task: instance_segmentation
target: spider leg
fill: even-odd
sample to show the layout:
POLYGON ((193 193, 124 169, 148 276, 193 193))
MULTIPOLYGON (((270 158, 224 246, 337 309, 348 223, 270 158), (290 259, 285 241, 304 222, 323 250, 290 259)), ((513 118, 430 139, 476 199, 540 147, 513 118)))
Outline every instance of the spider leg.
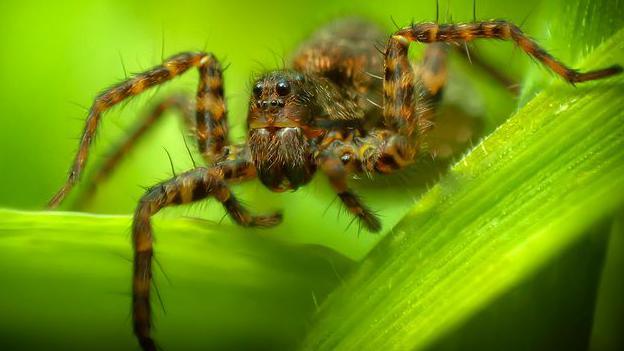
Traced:
POLYGON ((433 43, 463 43, 482 38, 506 40, 512 40, 525 52, 539 61, 571 84, 609 77, 622 72, 622 67, 617 65, 597 70, 582 73, 569 67, 557 60, 526 35, 515 25, 509 22, 501 20, 454 24, 422 23, 412 25, 399 30, 392 35, 387 43, 384 58, 384 71, 383 92, 384 96, 383 113, 384 122, 387 128, 408 136, 413 134, 418 125, 417 121, 422 113, 419 109, 427 110, 427 106, 417 103, 416 98, 413 93, 418 82, 407 58, 408 49, 410 42, 433 43))
POLYGON ((396 45, 407 46, 411 42, 431 43, 438 42, 463 43, 477 39, 484 38, 514 41, 519 48, 545 65, 554 72, 572 84, 587 81, 605 78, 622 72, 622 66, 616 65, 602 69, 585 72, 580 72, 567 66, 556 59, 525 34, 515 24, 502 20, 494 20, 481 22, 450 24, 424 23, 413 25, 399 30, 389 39, 389 48, 396 43, 396 45))
POLYGON ((403 45, 397 40, 390 39, 386 48, 384 63, 383 98, 383 118, 384 124, 388 129, 396 131, 404 135, 411 136, 417 128, 418 117, 422 112, 428 108, 424 103, 418 103, 419 95, 414 93, 419 83, 408 57, 408 45, 403 45))
MULTIPOLYGON (((463 46, 450 45, 438 42, 427 45, 421 62, 413 66, 416 78, 420 84, 416 84, 416 93, 420 100, 416 102, 425 108, 417 109, 418 115, 416 121, 418 134, 425 138, 418 138, 421 150, 429 153, 433 156, 450 159, 459 150, 463 149, 471 135, 478 130, 479 121, 472 116, 461 105, 457 110, 447 105, 445 109, 439 109, 445 87, 447 83, 447 65, 449 49, 454 48, 466 58, 468 58, 463 46), (434 124, 434 119, 436 128, 432 131, 434 124)), ((473 55, 469 58, 473 64, 486 71, 497 81, 509 89, 514 89, 512 80, 491 66, 481 60, 478 55, 473 55)))
POLYGON ((119 103, 176 77, 194 67, 198 67, 200 78, 197 92, 196 109, 196 132, 199 149, 207 159, 214 159, 221 153, 226 142, 227 134, 226 107, 223 98, 222 70, 219 62, 212 54, 187 52, 176 55, 166 60, 160 65, 126 80, 102 92, 95 100, 90 109, 77 153, 65 183, 49 202, 48 206, 53 208, 58 206, 78 180, 85 166, 88 156, 88 151, 103 113, 119 103))
POLYGON ((80 208, 85 206, 93 196, 97 190, 97 186, 105 181, 113 172, 123 159, 138 142, 165 114, 168 110, 173 109, 179 112, 187 128, 191 131, 194 127, 194 122, 192 118, 192 109, 190 105, 190 101, 185 97, 181 95, 174 95, 167 98, 154 107, 147 115, 136 124, 131 133, 111 150, 103 163, 99 165, 92 176, 86 179, 85 190, 81 192, 74 206, 80 208))
POLYGON ((320 170, 327 176, 332 187, 351 214, 357 217, 364 226, 371 232, 378 232, 381 228, 381 223, 375 214, 366 206, 362 202, 356 194, 348 187, 347 180, 350 174, 364 172, 369 174, 377 172, 382 173, 389 173, 405 167, 413 162, 418 146, 415 142, 410 142, 406 136, 390 130, 375 130, 365 137, 359 137, 349 141, 336 134, 334 140, 327 144, 321 145, 322 149, 319 153, 317 160, 320 170))
MULTIPOLYGON (((422 60, 416 64, 412 65, 416 81, 415 88, 418 99, 416 113, 416 129, 419 135, 428 135, 434 124, 434 119, 439 119, 439 107, 445 87, 448 81, 448 58, 450 45, 446 43, 432 43, 426 46, 422 60)), ((473 60, 488 67, 483 67, 484 70, 488 69, 492 70, 491 74, 500 76, 500 81, 504 81, 512 85, 511 80, 503 77, 504 75, 480 60, 479 62, 476 54, 473 60)), ((465 55, 464 50, 456 49, 465 55)))
POLYGON ((153 242, 154 238, 151 223, 151 217, 165 207, 195 202, 211 196, 221 202, 228 214, 234 221, 243 226, 268 227, 278 224, 281 220, 281 214, 277 213, 268 215, 258 216, 251 215, 246 208, 241 205, 229 190, 228 183, 250 180, 255 177, 255 169, 251 163, 244 159, 221 161, 210 168, 200 167, 184 173, 150 188, 141 199, 135 211, 132 232, 134 255, 133 288, 133 322, 134 332, 143 350, 156 350, 156 345, 151 336, 151 318, 150 291, 152 280, 153 242))
POLYGON ((332 187, 348 210, 353 215, 371 232, 378 232, 381 228, 381 223, 377 217, 359 198, 348 186, 347 181, 347 177, 350 172, 345 165, 351 161, 351 157, 355 152, 351 144, 344 143, 340 141, 336 141, 328 148, 320 153, 318 160, 319 167, 328 178, 332 187))
POLYGON ((426 94, 433 100, 439 99, 447 80, 447 67, 448 45, 444 43, 435 43, 433 44, 427 45, 422 61, 418 67, 416 73, 422 82, 426 94))
POLYGON ((433 127, 433 121, 439 104, 442 98, 444 88, 447 82, 447 69, 448 47, 447 43, 434 43, 427 46, 422 60, 418 65, 413 68, 417 82, 415 85, 416 93, 419 99, 418 103, 420 107, 416 111, 417 115, 416 120, 416 124, 419 134, 423 134, 433 127))

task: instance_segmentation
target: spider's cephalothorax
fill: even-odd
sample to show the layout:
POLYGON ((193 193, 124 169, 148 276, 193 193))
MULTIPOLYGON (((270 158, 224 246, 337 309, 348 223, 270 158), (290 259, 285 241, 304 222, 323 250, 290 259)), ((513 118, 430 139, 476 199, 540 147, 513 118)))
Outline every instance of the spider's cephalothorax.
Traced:
POLYGON ((153 237, 150 217, 165 207, 193 202, 212 197, 221 202, 232 219, 240 225, 266 227, 278 224, 282 214, 253 215, 239 203, 229 189, 230 184, 256 178, 273 191, 283 191, 305 185, 317 170, 323 173, 348 211, 370 231, 380 231, 380 221, 347 186, 348 176, 358 173, 389 173, 411 164, 416 156, 423 136, 431 127, 435 109, 446 80, 447 44, 460 44, 480 38, 512 40, 518 47, 572 84, 611 76, 623 70, 618 66, 582 73, 568 67, 554 58, 527 36, 515 24, 500 20, 454 24, 422 23, 399 29, 386 40, 385 50, 378 54, 374 45, 385 40, 382 32, 368 22, 350 19, 334 23, 316 33, 294 56, 292 70, 279 70, 261 76, 253 84, 247 123, 249 132, 246 143, 235 145, 229 143, 221 63, 212 54, 200 52, 181 53, 168 59, 161 65, 123 81, 100 94, 92 105, 75 159, 66 182, 49 203, 51 207, 57 207, 77 181, 86 163, 89 148, 103 112, 123 101, 195 68, 200 72, 193 119, 187 98, 172 97, 162 101, 117 149, 96 174, 85 194, 89 195, 117 164, 124 154, 167 109, 176 108, 194 132, 198 149, 209 166, 196 168, 150 188, 140 200, 135 212, 132 232, 134 252, 133 297, 133 330, 144 350, 157 350, 151 335, 151 307, 149 302, 152 275, 153 237), (423 60, 416 67, 408 58, 408 47, 413 41, 428 44, 423 60))
POLYGON ((316 165, 314 161, 314 145, 323 131, 311 125, 314 113, 319 110, 314 101, 314 95, 308 87, 311 82, 300 72, 283 70, 269 73, 260 78, 254 83, 248 118, 248 129, 249 151, 259 179, 265 186, 274 191, 281 191, 295 189, 309 182, 316 169, 316 165))

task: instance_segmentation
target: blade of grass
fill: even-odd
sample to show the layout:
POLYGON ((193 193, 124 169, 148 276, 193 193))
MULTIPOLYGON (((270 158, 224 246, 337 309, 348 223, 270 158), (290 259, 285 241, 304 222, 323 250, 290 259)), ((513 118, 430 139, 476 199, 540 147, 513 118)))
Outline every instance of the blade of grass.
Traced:
POLYGON ((600 350, 605 351, 612 351, 624 349, 624 335, 620 332, 624 323, 624 282, 621 278, 624 267, 624 213, 620 210, 613 223, 609 239, 609 246, 606 259, 606 263, 602 274, 596 308, 594 316, 594 324, 592 330, 590 349, 596 351, 600 350))
MULTIPOLYGON (((321 247, 285 245, 263 238, 261 233, 251 233, 226 224, 214 225, 186 220, 156 220, 157 248, 156 282, 166 315, 155 297, 153 302, 156 312, 156 337, 165 350, 204 349, 292 349, 295 342, 300 339, 310 315, 330 291, 339 283, 352 262, 321 247)), ((131 248, 129 237, 130 216, 99 216, 64 213, 34 213, 0 210, 0 350, 137 350, 137 345, 132 336, 130 316, 131 248)))
MULTIPOLYGON (((619 77, 606 82, 591 83, 575 89, 557 81, 533 99, 454 167, 448 175, 419 201, 412 210, 376 248, 344 285, 330 296, 302 346, 303 350, 412 350, 426 348, 496 299, 534 274, 542 267, 581 240, 591 227, 607 217, 624 202, 624 79, 619 77)), ((620 30, 587 57, 581 67, 600 67, 624 61, 624 30, 620 30)))
POLYGON ((606 220, 584 232, 581 238, 570 247, 565 249, 537 269, 535 273, 529 274, 516 285, 508 289, 498 297, 493 299, 482 309, 469 316, 467 320, 434 342, 426 349, 431 351, 454 350, 586 350, 589 344, 596 298, 600 273, 604 263, 608 239, 610 221, 606 220))

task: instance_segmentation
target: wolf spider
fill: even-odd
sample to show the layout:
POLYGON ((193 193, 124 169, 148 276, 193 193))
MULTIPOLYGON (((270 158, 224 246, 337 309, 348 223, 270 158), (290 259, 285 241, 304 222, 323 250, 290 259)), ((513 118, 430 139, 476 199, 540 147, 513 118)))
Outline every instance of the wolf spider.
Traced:
POLYGON ((192 127, 199 151, 209 166, 196 168, 149 188, 136 207, 132 230, 134 254, 133 291, 133 322, 134 332, 143 350, 156 350, 151 334, 150 288, 152 279, 153 233, 150 218, 164 207, 196 202, 212 196, 222 203, 229 216, 241 226, 270 227, 280 223, 281 214, 253 215, 231 193, 229 185, 258 178, 269 190, 280 192, 296 189, 309 182, 318 169, 324 174, 346 208, 372 233, 381 230, 381 222, 348 186, 348 176, 360 173, 370 174, 394 172, 412 163, 419 152, 423 136, 433 125, 432 118, 446 79, 447 44, 459 44, 482 38, 510 40, 526 53, 572 84, 609 77, 623 70, 618 66, 582 73, 568 67, 554 58, 512 23, 502 20, 455 24, 417 23, 398 30, 387 39, 375 26, 361 20, 343 20, 322 29, 300 48, 292 63, 294 67, 265 73, 256 79, 252 89, 247 120, 248 136, 246 144, 230 144, 228 140, 227 110, 225 105, 221 63, 212 53, 186 52, 169 58, 160 65, 111 87, 98 95, 90 109, 78 151, 66 182, 49 203, 50 207, 58 206, 78 180, 87 160, 89 148, 103 113, 123 101, 170 80, 195 67, 200 72, 196 98, 194 123, 184 100, 173 98, 166 100, 155 109, 98 174, 100 179, 112 170, 123 154, 167 108, 178 108, 192 127), (428 43, 422 63, 413 67, 408 57, 408 48, 411 42, 428 43), (376 107, 371 98, 383 91, 383 105, 376 107), (374 42, 387 42, 381 55, 376 52, 374 42))

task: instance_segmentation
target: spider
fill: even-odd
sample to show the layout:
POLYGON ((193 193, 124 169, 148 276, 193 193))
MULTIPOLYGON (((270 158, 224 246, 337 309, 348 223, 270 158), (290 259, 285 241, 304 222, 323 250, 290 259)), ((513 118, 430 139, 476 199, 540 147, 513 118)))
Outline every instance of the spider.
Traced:
MULTIPOLYGON (((500 20, 453 24, 417 23, 397 30, 388 38, 375 26, 362 20, 349 19, 336 22, 318 31, 295 54, 291 68, 272 71, 259 76, 253 84, 247 120, 248 134, 246 143, 232 144, 228 142, 228 126, 221 63, 212 53, 186 52, 167 58, 162 64, 111 87, 96 97, 90 109, 77 154, 65 183, 48 204, 51 208, 58 206, 77 182, 88 158, 88 151, 103 113, 119 103, 195 68, 200 72, 195 105, 195 121, 184 100, 176 97, 164 100, 120 148, 125 151, 166 109, 177 108, 193 130, 198 149, 208 166, 195 168, 149 188, 140 200, 134 214, 132 233, 134 256, 132 314, 134 332, 143 350, 157 350, 151 334, 150 288, 152 279, 153 235, 151 217, 165 207, 191 203, 211 197, 222 203, 229 216, 241 226, 269 227, 279 224, 282 214, 253 215, 231 194, 230 185, 258 178, 264 186, 275 192, 294 190, 308 183, 317 170, 324 174, 346 208, 370 232, 381 230, 381 222, 348 186, 348 178, 355 174, 386 174, 409 166, 420 152, 423 137, 433 126, 432 119, 446 80, 447 46, 483 38, 513 41, 520 49, 572 84, 605 78, 622 72, 622 67, 616 65, 603 69, 581 73, 558 61, 512 23, 500 20), (422 62, 415 67, 408 58, 408 48, 411 42, 428 43, 422 62), (381 110, 371 104, 371 99, 380 92, 384 95, 381 110), (385 49, 377 53, 374 42, 386 41, 385 49)), ((114 168, 122 153, 118 153, 104 168, 102 175, 114 168)))

